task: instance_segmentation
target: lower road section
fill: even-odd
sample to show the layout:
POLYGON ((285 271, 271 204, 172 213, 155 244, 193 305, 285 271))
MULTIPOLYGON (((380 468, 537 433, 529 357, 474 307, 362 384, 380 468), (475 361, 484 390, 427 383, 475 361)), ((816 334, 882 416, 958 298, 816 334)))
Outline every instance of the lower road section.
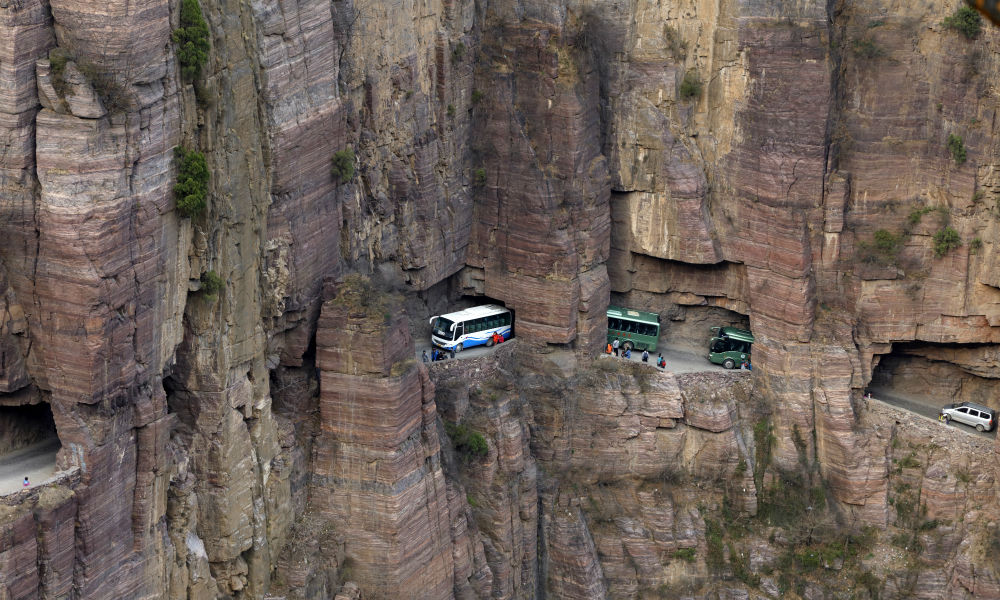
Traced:
POLYGON ((56 456, 61 444, 57 438, 51 438, 0 457, 0 495, 8 494, 22 489, 24 477, 28 476, 31 486, 40 484, 54 474, 56 469, 56 456))

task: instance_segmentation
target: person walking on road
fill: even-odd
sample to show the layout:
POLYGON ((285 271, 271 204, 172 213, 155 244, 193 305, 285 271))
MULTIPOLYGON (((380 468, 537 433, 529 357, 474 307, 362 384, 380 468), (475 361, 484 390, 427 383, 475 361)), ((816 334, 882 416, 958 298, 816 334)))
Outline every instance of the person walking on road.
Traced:
POLYGON ((23 487, 26 488, 30 487, 29 478, 28 476, 25 476, 23 482, 23 487))
POLYGON ((426 363, 429 362, 428 356, 426 350, 423 350, 422 353, 422 362, 426 363))
POLYGON ((648 363, 648 361, 649 355, 648 350, 643 350, 641 357, 642 362, 647 363, 648 363))
POLYGON ((657 362, 657 366, 662 369, 665 369, 665 360, 662 355, 662 353, 660 353, 657 362))
POLYGON ((619 341, 620 340, 616 339, 612 341, 612 346, 614 353, 615 356, 619 356, 619 341))

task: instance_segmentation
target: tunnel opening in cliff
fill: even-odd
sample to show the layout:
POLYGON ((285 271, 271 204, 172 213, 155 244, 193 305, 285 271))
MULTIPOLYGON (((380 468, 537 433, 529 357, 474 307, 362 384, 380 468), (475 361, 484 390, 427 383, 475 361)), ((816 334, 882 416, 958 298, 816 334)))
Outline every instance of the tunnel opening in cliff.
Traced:
POLYGON ((953 402, 974 402, 1000 409, 1000 345, 981 344, 907 342, 894 344, 890 353, 876 356, 870 386, 872 390, 889 394, 934 410, 953 402))
POLYGON ((718 298, 697 298, 698 304, 687 304, 680 302, 670 294, 665 294, 633 290, 627 293, 612 292, 610 304, 652 312, 659 314, 660 330, 660 344, 688 351, 703 353, 707 348, 712 334, 711 327, 733 327, 750 330, 750 320, 748 315, 736 310, 713 304, 718 298))
POLYGON ((34 404, 15 406, 0 406, 0 456, 5 456, 33 446, 52 446, 54 451, 58 451, 60 444, 55 423, 50 405, 44 401, 34 404))

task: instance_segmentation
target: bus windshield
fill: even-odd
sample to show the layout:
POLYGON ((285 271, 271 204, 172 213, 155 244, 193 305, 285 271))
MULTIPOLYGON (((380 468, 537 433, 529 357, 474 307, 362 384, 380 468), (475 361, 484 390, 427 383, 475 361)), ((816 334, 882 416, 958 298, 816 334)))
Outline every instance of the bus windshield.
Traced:
POLYGON ((449 341, 453 339, 453 333, 452 329, 453 323, 452 321, 443 317, 438 317, 435 321, 433 327, 433 334, 439 338, 449 341))

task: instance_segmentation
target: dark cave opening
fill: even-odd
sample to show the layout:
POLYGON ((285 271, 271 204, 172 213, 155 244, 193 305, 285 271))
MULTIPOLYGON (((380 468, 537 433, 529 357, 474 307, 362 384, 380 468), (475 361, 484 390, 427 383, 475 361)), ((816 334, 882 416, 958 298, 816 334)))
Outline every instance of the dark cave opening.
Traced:
POLYGON ((55 445, 57 451, 60 444, 51 408, 47 402, 40 402, 36 404, 17 406, 0 406, 0 456, 10 454, 34 445, 55 445))
POLYGON ((972 402, 1000 409, 1000 345, 916 342, 893 343, 891 352, 873 358, 877 361, 873 369, 870 388, 877 399, 881 393, 892 401, 911 403, 918 413, 922 407, 929 417, 946 404, 961 402, 972 402))

